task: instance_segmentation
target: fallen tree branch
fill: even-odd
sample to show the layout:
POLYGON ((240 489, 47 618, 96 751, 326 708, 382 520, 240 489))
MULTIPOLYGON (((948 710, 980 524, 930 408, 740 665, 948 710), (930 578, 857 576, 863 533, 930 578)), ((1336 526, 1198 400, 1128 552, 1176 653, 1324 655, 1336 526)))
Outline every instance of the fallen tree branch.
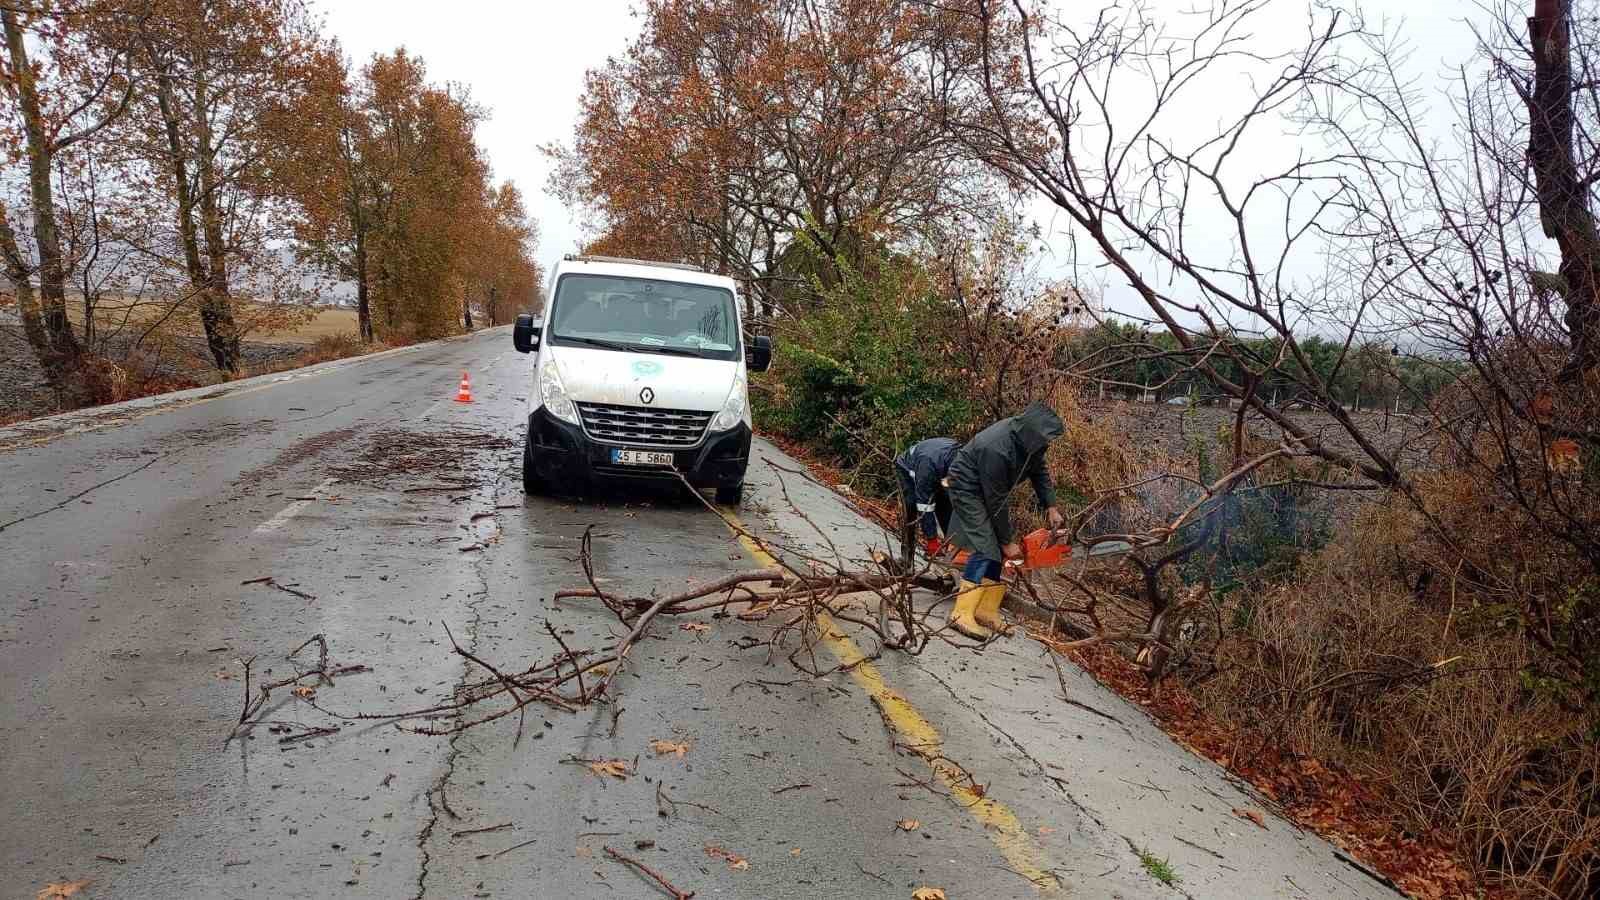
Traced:
POLYGON ((658 872, 647 865, 618 852, 609 846, 603 846, 603 850, 612 858, 624 864, 635 868, 652 879, 675 900, 689 900, 696 895, 693 891, 684 891, 678 888, 658 872))

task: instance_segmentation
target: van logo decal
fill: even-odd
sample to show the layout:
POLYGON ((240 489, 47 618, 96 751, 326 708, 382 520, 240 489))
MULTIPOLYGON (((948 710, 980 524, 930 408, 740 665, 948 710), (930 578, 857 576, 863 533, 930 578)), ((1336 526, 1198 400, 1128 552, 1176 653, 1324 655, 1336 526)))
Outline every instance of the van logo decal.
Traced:
POLYGON ((657 375, 662 372, 662 365, 658 362, 650 360, 637 360, 632 363, 632 370, 636 375, 643 376, 657 375))
POLYGON ((639 395, 641 402, 647 405, 652 404, 655 398, 655 393, 651 388, 646 387, 641 390, 639 395))

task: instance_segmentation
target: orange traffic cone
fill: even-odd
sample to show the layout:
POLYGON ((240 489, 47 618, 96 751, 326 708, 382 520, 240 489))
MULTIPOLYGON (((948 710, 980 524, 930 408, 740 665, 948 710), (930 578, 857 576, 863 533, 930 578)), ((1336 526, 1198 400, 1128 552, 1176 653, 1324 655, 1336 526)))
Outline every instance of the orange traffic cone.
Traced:
POLYGON ((473 401, 468 373, 463 371, 458 393, 454 399, 458 402, 469 403, 473 401))

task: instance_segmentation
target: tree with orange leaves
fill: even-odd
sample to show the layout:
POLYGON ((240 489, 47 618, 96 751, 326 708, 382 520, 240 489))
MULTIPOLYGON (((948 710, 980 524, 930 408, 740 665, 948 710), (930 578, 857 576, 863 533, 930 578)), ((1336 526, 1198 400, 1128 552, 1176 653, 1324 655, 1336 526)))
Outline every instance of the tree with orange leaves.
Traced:
MULTIPOLYGON (((273 173, 271 164, 293 158, 292 146, 309 141, 316 124, 296 116, 296 98, 307 91, 326 48, 305 7, 295 0, 156 0, 151 13, 138 21, 138 61, 145 83, 127 137, 143 167, 135 173, 160 214, 172 223, 172 250, 188 277, 213 361, 220 370, 236 371, 243 330, 232 299, 239 280, 252 279, 249 292, 260 295, 276 271, 240 271, 252 259, 276 261, 274 246, 287 236, 283 229, 286 179, 273 173)), ((151 253, 166 255, 166 247, 153 247, 151 253)))
POLYGON ((538 227, 527 215, 520 192, 512 182, 505 182, 487 194, 479 211, 480 220, 475 227, 477 238, 469 244, 463 269, 464 311, 470 323, 474 306, 478 309, 485 324, 491 326, 508 322, 519 310, 536 310, 540 305, 540 268, 532 257, 538 241, 538 227))
POLYGON ((455 332, 465 318, 470 328, 472 303, 494 324, 514 309, 534 306, 539 275, 532 256, 537 234, 514 185, 491 186, 490 171, 476 142, 475 128, 484 115, 461 86, 430 84, 423 60, 402 50, 374 56, 353 80, 343 65, 324 64, 302 106, 302 117, 330 123, 307 149, 307 164, 296 166, 295 193, 299 203, 295 231, 306 256, 330 272, 355 283, 362 340, 371 340, 378 331, 391 338, 431 337, 455 332))
POLYGON ((830 261, 841 255, 857 260, 872 246, 911 241, 950 226, 962 212, 985 206, 996 193, 946 135, 927 88, 943 78, 949 62, 935 51, 937 34, 963 19, 905 0, 778 0, 753 8, 733 0, 653 0, 644 7, 644 31, 623 56, 588 74, 572 146, 549 149, 558 162, 553 186, 571 203, 591 211, 598 236, 590 250, 654 258, 687 260, 749 280, 769 302, 781 298, 786 259, 801 231, 818 253, 824 282, 835 276, 830 261))
POLYGON ((148 13, 143 3, 113 2, 99 4, 19 2, 0 5, 5 51, 0 61, 0 129, 9 148, 0 165, 22 162, 27 171, 29 217, 34 254, 27 253, 2 199, 0 203, 0 263, 16 296, 25 335, 58 395, 75 400, 82 347, 67 317, 66 282, 71 263, 64 252, 55 183, 71 149, 95 139, 126 111, 136 83, 124 22, 148 13), (45 52, 36 56, 29 45, 41 46, 45 52))

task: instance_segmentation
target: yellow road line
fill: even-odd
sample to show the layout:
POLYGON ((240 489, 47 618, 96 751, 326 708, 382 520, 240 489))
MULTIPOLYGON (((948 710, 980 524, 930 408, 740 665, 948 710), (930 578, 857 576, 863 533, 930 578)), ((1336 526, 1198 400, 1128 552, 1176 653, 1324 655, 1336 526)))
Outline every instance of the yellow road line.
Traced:
MULTIPOLYGON (((962 768, 942 755, 943 739, 935 727, 904 696, 887 685, 880 671, 869 661, 860 646, 840 630, 825 612, 816 617, 826 648, 847 670, 852 680, 877 702, 887 723, 904 743, 929 761, 935 779, 949 789, 956 803, 976 819, 1012 869, 1033 883, 1041 893, 1055 893, 1061 886, 1046 854, 1009 808, 978 790, 962 768)), ((728 519, 738 526, 735 530, 743 549, 764 566, 777 566, 777 561, 745 533, 749 529, 730 510, 723 510, 728 519)))

